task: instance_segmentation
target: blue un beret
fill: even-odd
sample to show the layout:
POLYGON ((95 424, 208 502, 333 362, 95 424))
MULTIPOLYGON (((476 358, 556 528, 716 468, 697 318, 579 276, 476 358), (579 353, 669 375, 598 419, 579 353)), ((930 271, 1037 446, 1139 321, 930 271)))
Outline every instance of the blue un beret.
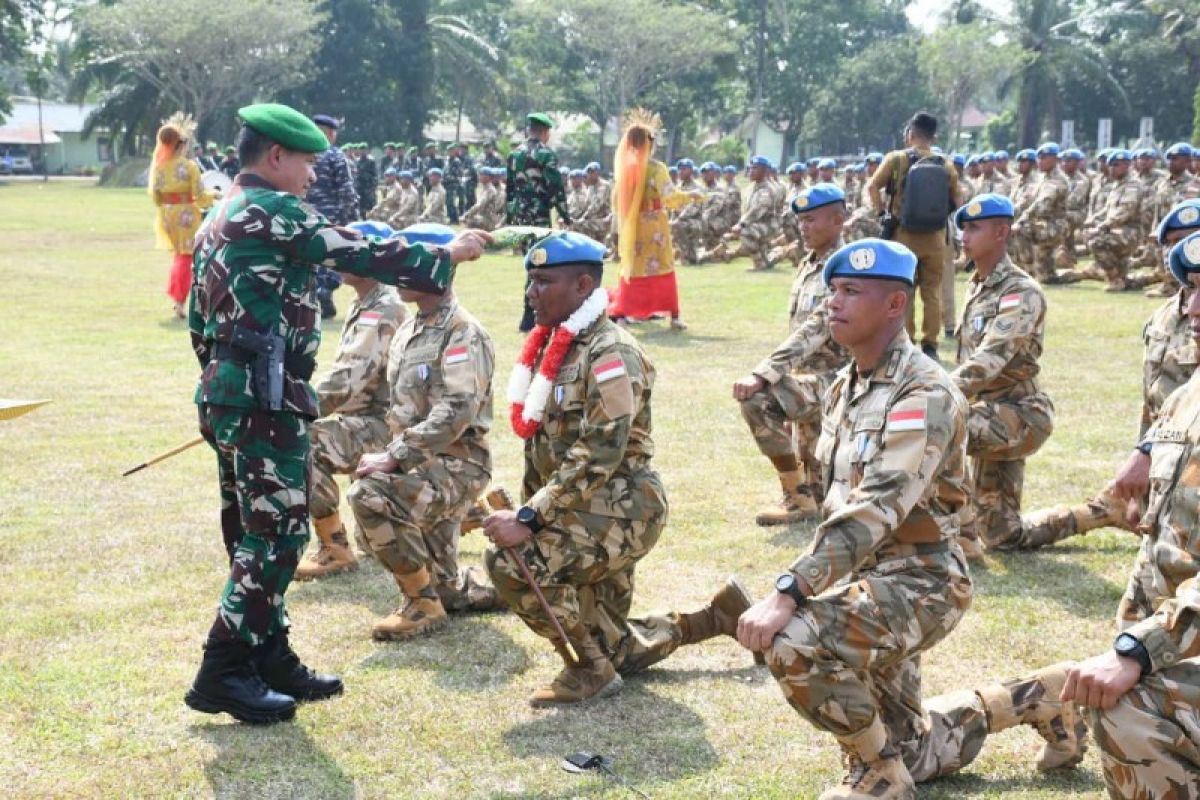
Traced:
POLYGON ((720 171, 721 167, 716 162, 710 161, 705 161, 700 167, 701 172, 712 171, 720 171))
POLYGON ((968 203, 957 209, 953 218, 956 226, 961 230, 966 222, 992 218, 1014 218, 1014 207, 1011 200, 1007 196, 993 193, 985 193, 975 197, 968 203))
POLYGON ((585 167, 585 171, 597 171, 601 170, 601 166, 599 162, 593 161, 588 163, 585 167))
POLYGON ((442 246, 447 245, 455 236, 455 231, 449 226, 436 223, 416 223, 396 232, 410 244, 418 243, 442 246))
POLYGON ((1166 152, 1164 157, 1169 158, 1177 156, 1193 157, 1194 151, 1190 144, 1183 142, 1173 144, 1166 152))
POLYGON ((389 167, 384 170, 384 177, 393 176, 397 176, 397 169, 389 167))
POLYGON ((952 158, 953 164, 960 166, 965 166, 967 162, 967 157, 963 154, 955 153, 952 158))
POLYGON ((836 169, 837 165, 836 161, 831 158, 825 158, 820 160, 818 167, 820 169, 836 169))
POLYGON ((1130 161, 1132 158, 1130 151, 1125 149, 1113 149, 1108 152, 1107 163, 1110 164, 1117 161, 1130 161))
POLYGON ((992 163, 995 159, 995 154, 991 152, 986 152, 981 154, 978 158, 980 163, 992 163))
POLYGON ((860 277, 896 280, 913 287, 917 261, 916 257, 907 247, 895 242, 873 238, 865 238, 844 246, 831 255, 824 264, 823 279, 828 287, 834 277, 860 277))
POLYGON ((604 245, 582 234, 572 231, 559 231, 551 234, 533 244, 527 253, 524 262, 526 270, 537 268, 548 268, 582 264, 602 266, 605 252, 604 245))
POLYGON ((866 163, 871 163, 880 164, 883 159, 883 154, 878 152, 873 151, 866 156, 866 163))
POLYGON ((756 166, 771 167, 771 162, 768 157, 760 155, 756 155, 751 158, 749 162, 749 166, 756 166))
POLYGON ((1172 230, 1200 228, 1200 197, 1182 201, 1171 208, 1169 212, 1164 216, 1156 230, 1155 235, 1159 245, 1166 245, 1166 234, 1172 230))
POLYGON ((722 168, 722 172, 725 173, 736 174, 739 170, 735 165, 729 164, 731 165, 726 165, 722 168))
POLYGON ((1083 152, 1076 148, 1070 148, 1062 152, 1062 158, 1065 160, 1084 160, 1085 156, 1083 152))
POLYGON ((993 156, 997 160, 1008 160, 1010 156, 1007 150, 1002 149, 994 152, 993 156))
POLYGON ((792 211, 797 214, 805 213, 833 203, 845 203, 845 194, 843 190, 834 184, 825 182, 814 185, 800 192, 793 200, 791 204, 792 211))
POLYGON ((688 168, 694 169, 695 165, 693 160, 689 158, 682 158, 677 161, 677 166, 681 168, 687 167, 688 168))
POLYGON ((443 175, 443 170, 437 167, 433 167, 427 170, 427 175, 435 175, 439 176, 439 177, 443 175))
POLYGON ((966 161, 965 166, 969 167, 979 164, 979 155, 971 155, 966 161))
POLYGON ((806 172, 806 166, 801 162, 792 162, 786 169, 786 174, 791 174, 797 172, 806 172))
POLYGON ((1141 148, 1133 153, 1133 158, 1141 158, 1145 157, 1150 158, 1157 158, 1157 151, 1153 148, 1141 148))
POLYGON ((1200 272, 1200 233, 1193 233, 1176 244, 1171 250, 1169 256, 1169 267, 1172 274, 1180 284, 1189 285, 1188 275, 1192 273, 1200 272))
POLYGON ((1061 149, 1059 144, 1052 141, 1051 141, 1040 144, 1035 154, 1039 157, 1046 155, 1059 156, 1061 153, 1061 149))
POLYGON ((405 178, 412 179, 413 175, 412 170, 400 170, 397 174, 398 178, 404 179, 405 178))
POLYGON ((821 159, 815 157, 807 160, 807 164, 808 168, 813 169, 818 168, 821 159))
POLYGON ((1032 161, 1036 160, 1036 152, 1032 149, 1027 148, 1019 151, 1016 155, 1016 162, 1027 161, 1032 161))
POLYGON ((569 178, 584 178, 586 175, 585 171, 581 169, 572 169, 569 173, 569 178))
POLYGON ((358 221, 349 224, 347 227, 357 231, 367 238, 371 239, 386 240, 390 239, 395 235, 395 231, 388 224, 377 221, 358 221))

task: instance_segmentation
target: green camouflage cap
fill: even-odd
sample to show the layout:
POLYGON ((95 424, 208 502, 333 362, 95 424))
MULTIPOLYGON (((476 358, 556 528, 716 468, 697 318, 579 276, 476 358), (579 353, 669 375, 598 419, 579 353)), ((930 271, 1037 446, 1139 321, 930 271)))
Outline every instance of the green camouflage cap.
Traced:
POLYGON ((237 113, 240 120, 248 127, 288 149, 300 152, 313 153, 321 152, 329 148, 329 142, 324 134, 310 118, 290 107, 282 104, 265 103, 250 105, 239 109, 237 113))
POLYGON ((554 124, 548 115, 542 112, 535 112, 527 115, 527 124, 537 124, 549 128, 553 128, 554 124))

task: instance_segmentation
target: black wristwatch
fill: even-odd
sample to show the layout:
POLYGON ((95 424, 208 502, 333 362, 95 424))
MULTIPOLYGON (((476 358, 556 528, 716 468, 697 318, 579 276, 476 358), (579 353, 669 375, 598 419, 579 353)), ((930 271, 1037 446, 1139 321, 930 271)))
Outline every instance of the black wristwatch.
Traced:
POLYGON ((1147 441, 1140 442, 1135 449, 1147 456, 1151 455, 1153 444, 1153 440, 1145 440, 1147 441))
POLYGON ((1113 646, 1116 653, 1120 656, 1134 659, 1139 663, 1143 677, 1152 670, 1152 664, 1147 649, 1141 641, 1129 633, 1121 633, 1116 639, 1113 646))
POLYGON ((516 518, 518 522, 530 529, 532 533, 536 534, 543 528, 543 524, 535 510, 527 506, 521 506, 516 513, 516 518))
POLYGON ((790 571, 782 574, 775 580, 775 587, 776 591, 792 598, 798 607, 803 606, 807 599, 806 595, 802 592, 798 582, 794 574, 790 571))

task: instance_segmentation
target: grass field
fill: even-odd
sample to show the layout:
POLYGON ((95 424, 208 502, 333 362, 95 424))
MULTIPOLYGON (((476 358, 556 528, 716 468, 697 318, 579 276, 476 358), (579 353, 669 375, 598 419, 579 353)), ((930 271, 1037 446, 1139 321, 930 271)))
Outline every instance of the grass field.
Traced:
MULTIPOLYGON (((533 711, 524 696, 558 669, 552 650, 510 615, 458 618, 435 636, 407 644, 374 644, 368 627, 397 602, 395 585, 375 564, 338 579, 294 586, 289 595, 296 648, 309 663, 345 676, 345 696, 301 709, 294 723, 256 729, 192 712, 182 704, 224 577, 213 456, 203 447, 128 479, 120 471, 195 434, 192 388, 198 371, 183 324, 174 320, 162 292, 169 257, 152 249, 150 204, 141 191, 36 183, 0 185, 0 397, 53 398, 53 403, 0 429, 0 786, 14 798, 244 797, 275 798, 547 798, 632 796, 616 785, 560 770, 562 755, 584 749, 614 756, 617 770, 653 798, 809 798, 841 774, 837 748, 789 709, 768 673, 727 640, 684 649, 599 706, 558 712, 533 711)), ((654 409, 657 458, 673 506, 669 529, 640 569, 634 613, 699 605, 729 572, 738 572, 759 595, 811 540, 812 526, 765 530, 753 526, 753 510, 778 494, 767 461, 758 455, 730 396, 730 385, 783 337, 789 273, 746 274, 737 263, 680 270, 686 334, 671 334, 661 322, 635 328, 658 369, 654 409)), ((1130 535, 1108 530, 1035 554, 987 557, 972 610, 954 634, 925 658, 926 694, 970 686, 1108 647, 1113 635, 1112 617, 1136 546, 1130 535)), ((1131 446, 1139 404, 1141 326, 1155 304, 1139 295, 1106 295, 1095 284, 1051 289, 1044 378, 1058 411, 1057 430, 1028 468, 1026 508, 1085 497, 1101 486, 1131 446)), ((1030 728, 994 736, 966 773, 922 787, 922 798, 1094 798, 1104 793, 1094 751, 1076 771, 1047 777, 1033 767, 1040 740, 1030 728)), ((520 268, 511 256, 491 256, 460 271, 459 295, 496 338, 500 394, 516 352, 520 268)), ((522 455, 498 402, 493 447, 497 482, 517 488, 522 455)), ((329 364, 341 321, 327 324, 322 361, 329 364)), ((478 563, 482 539, 465 538, 462 562, 478 563)))

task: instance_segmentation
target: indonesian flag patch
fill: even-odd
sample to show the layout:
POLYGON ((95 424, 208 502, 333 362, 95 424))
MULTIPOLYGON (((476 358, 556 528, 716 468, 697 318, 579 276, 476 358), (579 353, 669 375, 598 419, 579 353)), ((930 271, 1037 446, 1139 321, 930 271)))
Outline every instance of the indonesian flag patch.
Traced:
POLYGON ((917 403, 901 403, 888 414, 886 428, 887 432, 900 432, 926 430, 926 411, 923 399, 917 403), (913 407, 919 404, 920 407, 913 407))
POLYGON ((358 320, 361 324, 368 326, 377 326, 382 318, 381 312, 364 311, 360 313, 358 320))
POLYGON ((627 375, 623 360, 619 357, 615 357, 605 362, 597 365, 593 369, 593 373, 598 383, 603 383, 616 378, 627 375))
POLYGON ((1021 305, 1021 295, 1017 293, 1001 296, 998 307, 1000 312, 1007 310, 1020 307, 1021 305))
POLYGON ((464 362, 468 360, 469 351, 467 346, 463 345, 462 346, 454 347, 446 350, 444 357, 444 364, 448 366, 464 362))

